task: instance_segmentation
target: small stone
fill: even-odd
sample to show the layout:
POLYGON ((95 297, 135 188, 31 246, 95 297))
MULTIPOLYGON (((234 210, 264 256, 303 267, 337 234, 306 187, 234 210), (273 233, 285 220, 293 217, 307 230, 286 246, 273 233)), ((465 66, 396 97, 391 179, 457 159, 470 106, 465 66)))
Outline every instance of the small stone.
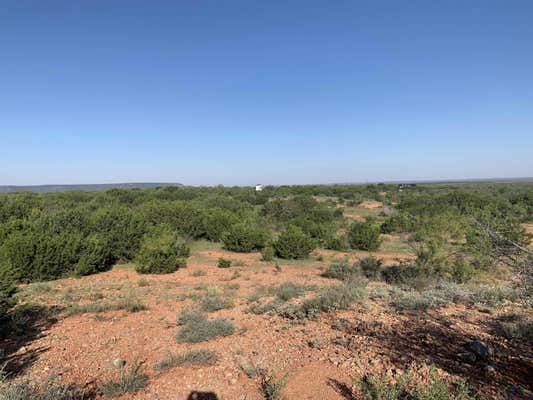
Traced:
POLYGON ((482 341, 477 340, 470 343, 469 343, 468 347, 471 352, 474 353, 477 358, 481 360, 485 360, 490 359, 493 355, 493 350, 491 346, 482 341))
POLYGON ((496 370, 494 366, 490 365, 486 365, 483 369, 484 373, 489 376, 495 374, 496 370))
POLYGON ((126 361, 122 359, 118 358, 114 360, 113 360, 112 364, 114 368, 118 369, 122 369, 125 367, 126 363, 126 361))

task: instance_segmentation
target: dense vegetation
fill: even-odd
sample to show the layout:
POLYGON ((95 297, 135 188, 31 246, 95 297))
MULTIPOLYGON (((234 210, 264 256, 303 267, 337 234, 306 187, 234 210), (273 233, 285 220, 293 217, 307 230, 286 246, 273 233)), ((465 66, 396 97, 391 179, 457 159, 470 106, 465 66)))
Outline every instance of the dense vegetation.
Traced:
MULTIPOLYGON (((397 185, 270 186, 257 193, 251 188, 233 187, 164 187, 152 189, 114 189, 103 192, 72 192, 43 194, 19 193, 0 195, 0 319, 12 304, 11 298, 17 283, 50 280, 66 276, 91 274, 106 270, 119 261, 135 260, 138 271, 144 273, 167 273, 186 265, 190 242, 199 239, 222 242, 225 249, 238 252, 263 251, 263 258, 305 258, 317 247, 341 250, 350 248, 377 252, 382 241, 382 234, 407 234, 411 248, 416 257, 414 262, 380 272, 385 280, 397 282, 415 277, 441 276, 459 283, 468 281, 475 273, 504 264, 516 265, 526 276, 522 282, 531 282, 529 261, 522 255, 530 239, 520 224, 533 220, 533 183, 421 185, 400 190, 397 185), (343 216, 344 207, 356 207, 362 200, 376 200, 384 203, 387 211, 358 223, 343 216)), ((379 266, 371 261, 365 268, 367 276, 377 277, 379 266)))

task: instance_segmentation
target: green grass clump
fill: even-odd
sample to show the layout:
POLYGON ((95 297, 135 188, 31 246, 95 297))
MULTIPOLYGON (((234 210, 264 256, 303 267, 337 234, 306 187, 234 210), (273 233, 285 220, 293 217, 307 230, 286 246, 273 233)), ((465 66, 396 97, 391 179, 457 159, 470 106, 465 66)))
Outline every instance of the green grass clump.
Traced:
POLYGON ((83 304, 72 305, 66 309, 66 314, 70 316, 75 315, 89 313, 100 313, 112 311, 124 310, 131 313, 143 311, 148 309, 136 296, 129 296, 124 298, 113 301, 106 301, 83 304))
POLYGON ((223 258, 219 258, 217 264, 218 267, 221 268, 230 268, 232 265, 232 260, 227 259, 223 258))
POLYGON ((169 369, 173 367, 180 366, 198 366, 211 365, 215 364, 217 360, 217 356, 215 352, 210 350, 203 349, 201 350, 195 350, 179 355, 169 353, 166 357, 159 361, 154 365, 154 369, 161 371, 169 369))
POLYGON ((304 319, 314 317, 323 312, 327 312, 335 310, 341 310, 350 308, 353 304, 361 302, 366 298, 367 292, 363 282, 350 281, 342 284, 328 287, 324 289, 315 296, 302 302, 300 306, 292 307, 287 307, 280 312, 283 316, 294 319, 304 319))
POLYGON ((0 375, 0 400, 82 400, 91 398, 92 394, 72 385, 61 385, 49 380, 40 385, 29 381, 19 381, 15 382, 9 381, 0 375))
POLYGON ((119 380, 115 381, 111 380, 103 383, 102 388, 102 393, 106 396, 117 397, 127 393, 133 393, 145 388, 148 384, 148 376, 142 372, 140 367, 140 363, 137 362, 132 365, 130 369, 122 371, 119 380))
POLYGON ((299 297, 306 293, 304 292, 310 291, 316 288, 313 286, 309 286, 297 284, 290 282, 286 282, 274 287, 270 288, 269 293, 276 296, 279 300, 283 301, 287 301, 297 297, 299 297))
POLYGON ((206 295, 203 299, 201 303, 201 307, 203 311, 210 312, 219 311, 219 310, 232 308, 234 307, 234 303, 232 299, 224 296, 218 295, 206 295))
POLYGON ((179 342, 194 343, 206 341, 219 337, 223 337, 232 335, 236 329, 230 320, 220 318, 209 320, 205 314, 197 310, 187 309, 182 312, 178 318, 178 322, 181 326, 176 337, 179 342))

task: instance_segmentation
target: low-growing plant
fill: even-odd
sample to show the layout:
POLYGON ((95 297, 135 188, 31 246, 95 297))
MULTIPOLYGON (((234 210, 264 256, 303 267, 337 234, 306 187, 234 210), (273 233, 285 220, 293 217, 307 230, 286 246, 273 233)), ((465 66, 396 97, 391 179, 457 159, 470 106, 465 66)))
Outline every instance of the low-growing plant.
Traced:
POLYGON ((127 393, 133 393, 145 388, 148 384, 148 376, 142 372, 140 363, 135 361, 130 368, 122 371, 118 380, 112 380, 104 382, 102 386, 102 393, 106 396, 117 397, 127 393))
POLYGON ((223 337, 232 335, 236 329, 230 320, 220 318, 208 320, 206 315, 198 311, 188 309, 190 310, 184 310, 180 315, 178 321, 181 326, 176 337, 179 342, 194 343, 206 341, 219 337, 223 337))
POLYGON ((269 375, 263 374, 261 381, 261 387, 265 400, 282 400, 283 398, 282 393, 286 386, 287 382, 287 377, 285 376, 279 378, 270 373, 269 375))
POLYGON ((228 297, 219 295, 206 295, 203 299, 201 303, 201 307, 203 311, 209 312, 220 311, 218 310, 233 308, 234 304, 232 299, 228 297))
POLYGON ((71 316, 74 315, 89 313, 101 313, 111 311, 125 310, 133 313, 149 309, 138 298, 132 295, 129 295, 114 301, 103 301, 85 304, 80 304, 72 305, 65 310, 66 314, 71 316))
POLYGON ((95 394, 74 385, 61 385, 50 379, 41 384, 37 384, 28 380, 10 381, 5 378, 0 369, 0 400, 87 400, 93 397, 95 394))
POLYGON ((276 286, 269 288, 269 293, 275 295, 279 300, 283 301, 287 301, 294 298, 302 296, 305 292, 310 291, 316 288, 313 286, 309 286, 297 284, 290 282, 286 282, 276 286))
POLYGON ((328 268, 322 275, 323 276, 329 278, 344 280, 359 273, 359 269, 357 264, 350 264, 346 262, 333 262, 328 268))
POLYGON ((378 259, 374 257, 370 256, 371 257, 366 257, 358 261, 358 265, 362 272, 364 276, 370 279, 378 279, 381 275, 381 270, 382 260, 378 259))
POLYGON ((293 307, 289 307, 283 310, 281 314, 289 318, 298 319, 312 318, 323 312, 327 312, 335 310, 341 310, 350 308, 355 303, 363 301, 367 294, 364 282, 359 283, 352 280, 338 285, 328 287, 324 289, 315 296, 302 302, 299 306, 293 307))
POLYGON ((431 369, 431 378, 428 382, 422 383, 412 369, 392 381, 385 375, 373 374, 369 374, 363 377, 358 383, 359 389, 364 400, 402 400, 406 399, 419 400, 476 400, 475 396, 470 395, 470 391, 467 385, 462 381, 453 387, 447 384, 443 379, 439 377, 435 369, 431 369))
POLYGON ((217 360, 217 356, 215 352, 207 349, 203 349, 199 350, 194 350, 178 355, 170 353, 164 358, 154 365, 154 369, 161 371, 169 369, 178 366, 201 366, 214 365, 217 360))
POLYGON ((220 257, 217 262, 217 266, 220 268, 230 268, 232 265, 232 260, 227 259, 220 257))

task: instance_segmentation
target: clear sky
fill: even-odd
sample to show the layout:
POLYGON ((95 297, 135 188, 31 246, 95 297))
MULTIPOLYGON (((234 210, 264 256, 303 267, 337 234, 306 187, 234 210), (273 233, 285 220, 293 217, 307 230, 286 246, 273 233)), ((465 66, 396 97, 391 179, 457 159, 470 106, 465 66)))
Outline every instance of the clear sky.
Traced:
POLYGON ((266 184, 355 182, 414 179, 510 177, 533 176, 533 0, 456 0, 281 1, 179 0, 168 1, 130 0, 0 0, 0 184, 102 183, 136 181, 180 182, 187 184, 266 184))

